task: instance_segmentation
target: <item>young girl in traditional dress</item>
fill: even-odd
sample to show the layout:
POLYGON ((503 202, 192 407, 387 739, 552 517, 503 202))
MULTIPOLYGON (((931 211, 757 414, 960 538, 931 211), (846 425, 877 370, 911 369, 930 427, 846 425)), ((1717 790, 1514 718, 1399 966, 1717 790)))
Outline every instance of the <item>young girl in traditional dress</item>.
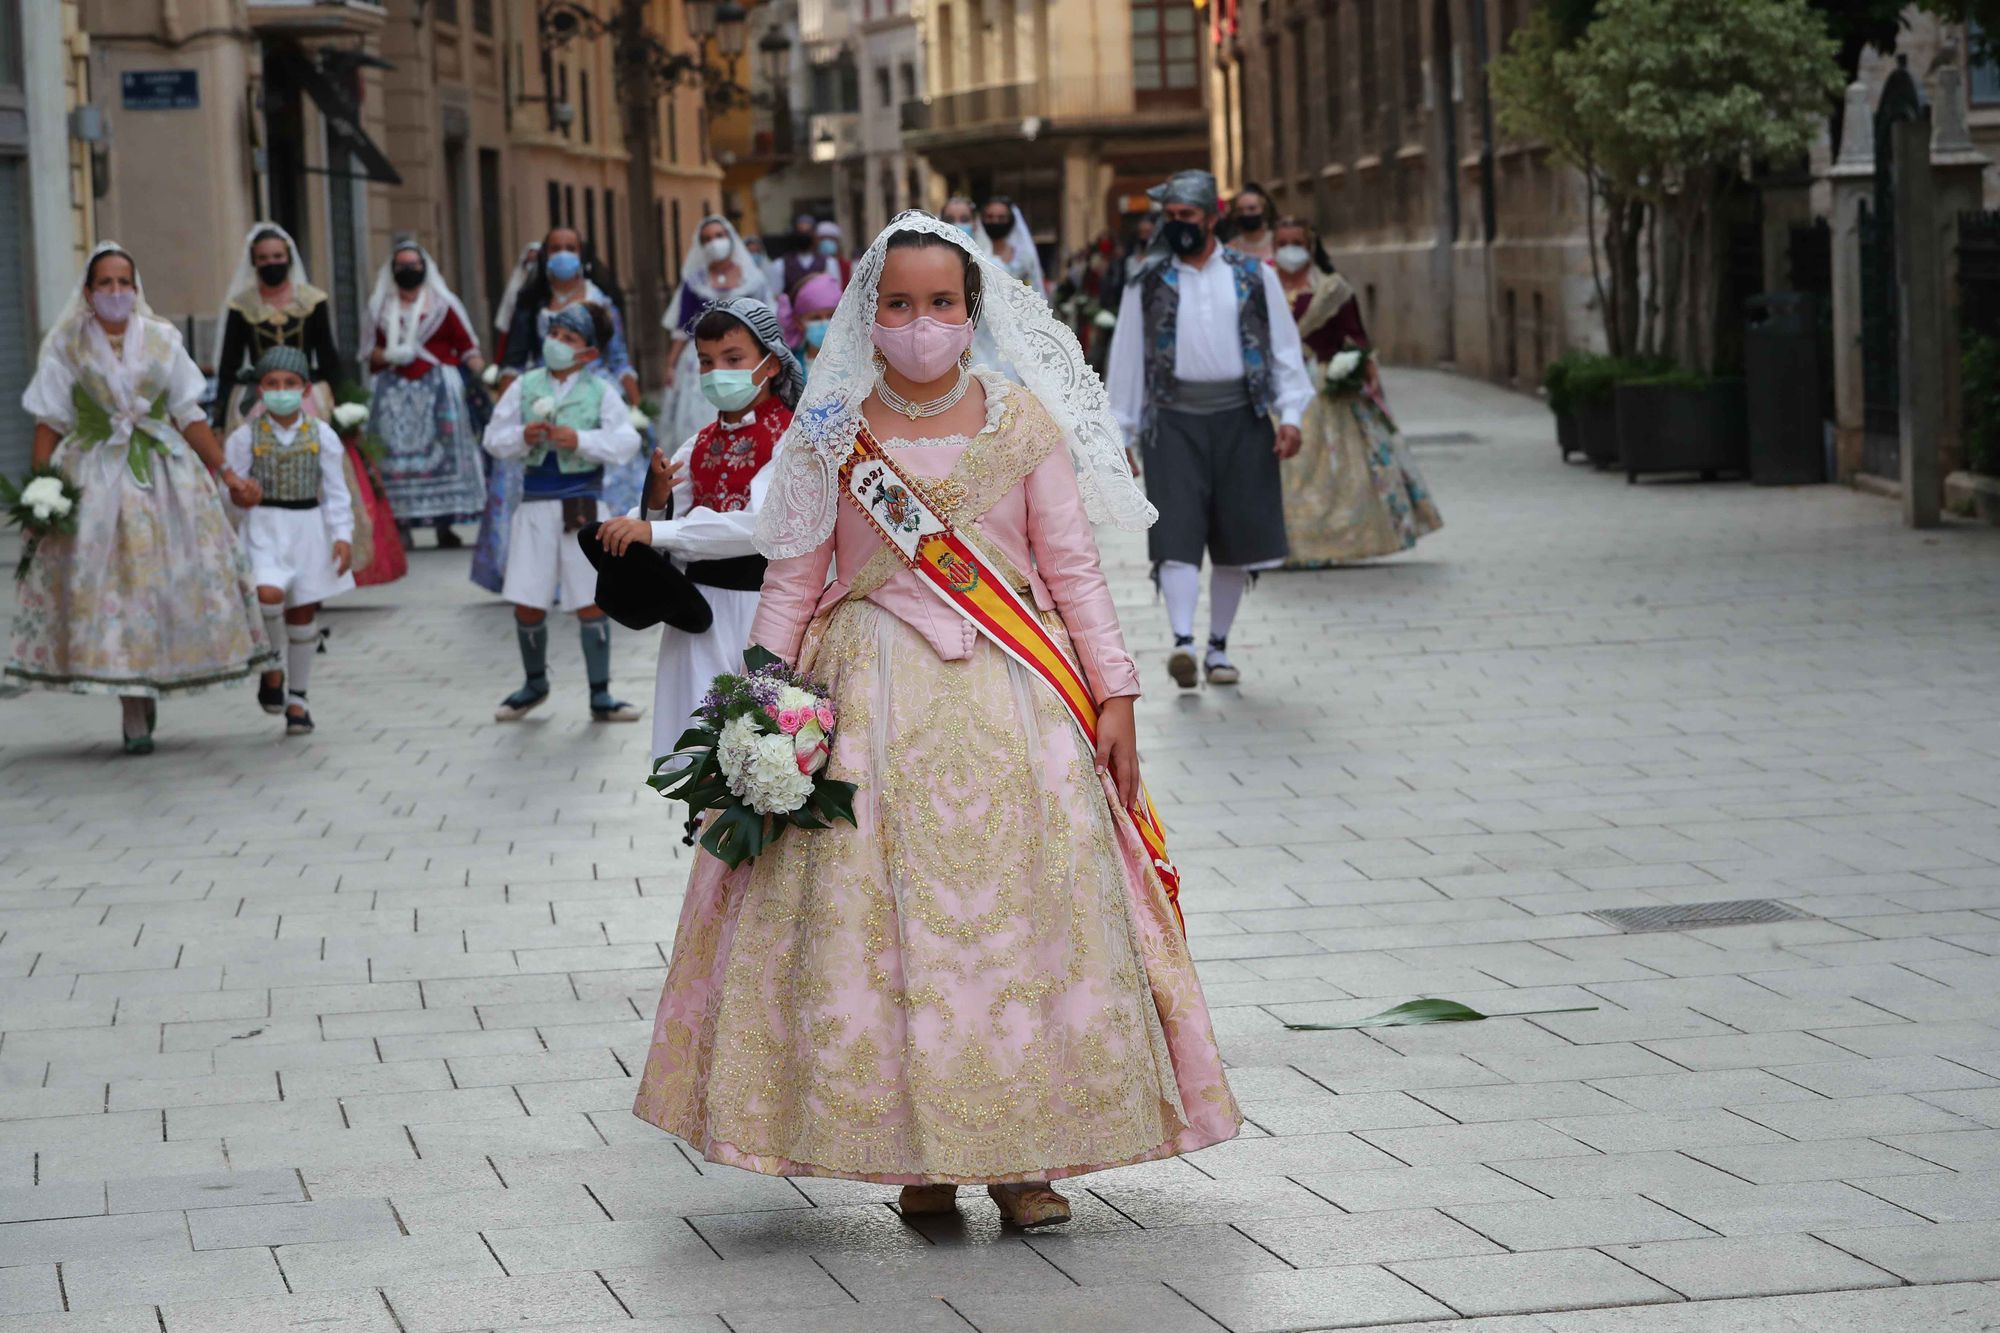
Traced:
POLYGON ((390 500, 406 535, 411 525, 426 524, 435 528, 440 547, 455 548, 463 543, 451 530, 452 523, 483 513, 486 491, 477 435, 471 424, 462 372, 478 375, 483 365, 470 316, 446 284, 426 250, 411 239, 400 240, 378 273, 361 331, 362 346, 375 377, 370 426, 387 451, 382 468, 390 500))
POLYGON ((635 540, 667 553, 700 588, 713 613, 712 627, 698 635, 663 626, 654 706, 653 754, 670 754, 715 676, 736 669, 750 635, 766 565, 755 546, 756 516, 765 496, 778 442, 790 425, 804 382, 797 363, 785 344, 776 312, 760 301, 739 297, 718 300, 692 326, 702 392, 719 416, 684 443, 674 455, 656 454, 641 511, 604 523, 598 537, 606 552, 618 556, 635 540))
POLYGON ((759 514, 758 547, 771 561, 751 638, 825 684, 840 710, 829 776, 857 783, 856 823, 791 833, 734 873, 703 853, 693 870, 635 1113, 717 1161, 771 1174, 834 1176, 901 1185, 905 1214, 951 1211, 959 1184, 985 1185, 1011 1223, 1039 1227, 1070 1216, 1050 1180, 1193 1150, 1235 1135, 1240 1121, 1166 884, 1128 813, 1140 788, 1131 704, 1139 691, 1091 533, 1092 521, 1143 529, 1154 515, 1133 481, 1103 389, 1038 292, 1009 278, 953 226, 909 212, 895 219, 856 267, 759 514), (924 498, 1020 596, 1079 671, 1101 716, 1094 750, 1046 678, 1002 652, 905 563, 847 489, 843 467, 876 441, 924 498), (989 325, 1023 383, 965 367, 975 320, 989 325))
POLYGON ((703 394, 693 327, 712 303, 728 297, 745 297, 775 306, 764 269, 754 260, 733 225, 721 216, 708 216, 699 222, 694 243, 683 262, 681 283, 661 321, 670 334, 667 381, 660 424, 665 441, 684 441, 716 419, 716 410, 703 394))
POLYGON ((309 735, 314 729, 307 702, 309 675, 320 637, 315 622, 320 602, 355 588, 352 572, 353 508, 344 480, 343 447, 332 427, 303 412, 309 370, 303 353, 282 344, 266 350, 255 369, 263 411, 237 428, 225 442, 226 467, 247 480, 231 497, 244 512, 241 530, 270 641, 286 643, 285 667, 274 682, 268 674, 258 695, 266 713, 285 714, 287 736, 309 735))
POLYGON ((234 493, 245 481, 229 469, 199 401, 207 385, 172 325, 151 315, 132 256, 109 241, 92 250, 79 286, 43 342, 37 371, 22 402, 36 420, 33 462, 58 466, 81 491, 76 535, 44 537, 20 582, 8 677, 36 686, 121 697, 125 752, 151 754, 157 698, 241 679, 272 660, 248 566, 229 523, 212 469, 234 493))
POLYGON ((1291 550, 1286 568, 1313 569, 1392 554, 1409 548, 1444 524, 1434 498, 1387 411, 1374 363, 1369 361, 1363 391, 1337 400, 1323 392, 1329 363, 1344 350, 1366 350, 1370 344, 1356 295, 1350 284, 1328 264, 1307 226, 1287 217, 1274 228, 1274 261, 1285 298, 1298 328, 1308 371, 1317 390, 1301 421, 1302 445, 1296 456, 1281 460, 1286 530, 1291 550))

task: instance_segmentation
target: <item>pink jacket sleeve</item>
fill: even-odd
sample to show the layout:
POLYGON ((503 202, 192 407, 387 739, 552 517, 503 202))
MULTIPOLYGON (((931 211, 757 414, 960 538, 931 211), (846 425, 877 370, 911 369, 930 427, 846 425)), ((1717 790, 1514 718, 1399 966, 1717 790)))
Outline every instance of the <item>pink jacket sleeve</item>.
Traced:
POLYGON ((1037 569, 1067 627, 1088 684, 1097 701, 1140 694, 1136 667, 1126 650, 1116 612, 1077 485, 1069 450, 1059 444, 1025 479, 1029 544, 1037 569))
POLYGON ((789 664, 796 664, 805 631, 823 594, 836 540, 831 533, 816 549, 804 555, 768 563, 749 642, 766 648, 789 664))

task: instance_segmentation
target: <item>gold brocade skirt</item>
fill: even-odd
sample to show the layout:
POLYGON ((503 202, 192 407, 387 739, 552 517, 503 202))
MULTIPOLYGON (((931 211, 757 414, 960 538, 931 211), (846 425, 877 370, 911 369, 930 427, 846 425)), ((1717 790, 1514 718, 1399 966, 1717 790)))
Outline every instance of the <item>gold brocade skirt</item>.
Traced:
POLYGON ((786 833, 770 851, 733 873, 704 853, 693 872, 635 1114, 688 1140, 709 1159, 772 1174, 833 1175, 895 1184, 1052 1178, 1191 1150, 1235 1135, 1239 1124, 1185 942, 1127 817, 1114 806, 1074 723, 1044 684, 981 639, 968 659, 945 663, 917 632, 868 601, 848 601, 829 614, 812 668, 840 708, 830 775, 857 783, 856 825, 786 833))

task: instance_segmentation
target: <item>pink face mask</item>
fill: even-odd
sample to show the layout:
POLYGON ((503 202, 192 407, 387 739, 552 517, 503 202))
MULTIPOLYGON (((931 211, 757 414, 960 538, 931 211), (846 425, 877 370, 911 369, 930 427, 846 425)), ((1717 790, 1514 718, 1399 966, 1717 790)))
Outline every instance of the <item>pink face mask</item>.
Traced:
POLYGON ((89 299, 96 314, 103 320, 114 324, 128 320, 136 307, 137 292, 131 289, 111 291, 93 291, 89 299))
POLYGON ((944 324, 930 316, 922 316, 906 325, 892 329, 876 322, 872 331, 873 342, 893 368, 908 380, 920 384, 933 382, 947 375, 974 340, 975 326, 971 319, 959 324, 944 324))

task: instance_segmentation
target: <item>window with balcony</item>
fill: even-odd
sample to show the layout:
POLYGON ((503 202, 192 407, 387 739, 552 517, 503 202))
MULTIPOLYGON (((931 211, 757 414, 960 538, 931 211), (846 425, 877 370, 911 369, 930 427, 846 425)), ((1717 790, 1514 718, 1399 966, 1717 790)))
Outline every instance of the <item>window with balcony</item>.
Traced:
POLYGON ((458 0, 432 0, 431 12, 433 20, 439 24, 455 26, 459 23, 459 9, 458 0))
POLYGON ((1372 130, 1379 119, 1381 92, 1377 19, 1378 0, 1359 0, 1358 11, 1357 55, 1359 76, 1359 115, 1364 132, 1372 130))
POLYGON ((493 0, 471 0, 472 28, 478 35, 490 37, 495 33, 493 0))
POLYGON ((1294 119, 1294 146, 1296 159, 1291 165, 1295 174, 1302 174, 1311 169, 1315 141, 1312 85, 1307 34, 1302 25, 1290 29, 1290 40, 1293 57, 1291 88, 1294 119))
POLYGON ((1139 104, 1172 104, 1197 105, 1200 100, 1196 10, 1184 0, 1131 0, 1131 33, 1134 93, 1139 104))
POLYGON ((593 134, 592 105, 588 72, 579 71, 578 80, 578 104, 582 142, 588 144, 592 142, 593 134))
POLYGON ((891 71, 885 66, 879 66, 874 70, 877 98, 877 107, 883 109, 890 107, 894 100, 891 71))
POLYGON ((919 97, 916 72, 914 63, 906 61, 899 64, 898 71, 902 97, 904 101, 914 101, 919 97))
POLYGON ((1344 2, 1330 7, 1323 24, 1324 53, 1323 86, 1324 126, 1326 149, 1325 156, 1331 159, 1339 156, 1344 108, 1345 74, 1343 59, 1346 47, 1341 38, 1341 20, 1346 6, 1344 2))

